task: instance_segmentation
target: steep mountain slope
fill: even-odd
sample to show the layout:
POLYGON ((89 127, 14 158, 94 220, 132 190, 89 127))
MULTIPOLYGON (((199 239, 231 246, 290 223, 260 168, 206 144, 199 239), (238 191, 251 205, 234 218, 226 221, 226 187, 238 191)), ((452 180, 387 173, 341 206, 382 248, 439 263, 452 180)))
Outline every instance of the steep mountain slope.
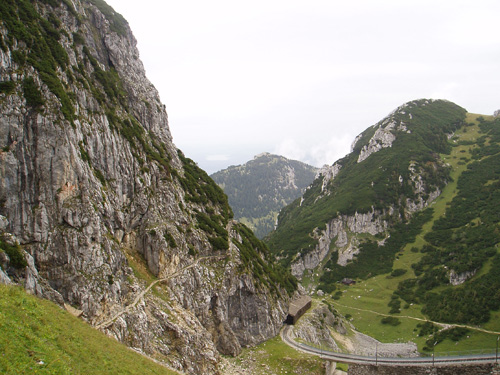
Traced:
MULTIPOLYGON (((352 272, 356 268, 345 267, 332 273, 325 273, 319 278, 321 282, 320 288, 328 286, 337 289, 332 296, 336 307, 344 314, 352 314, 358 329, 385 342, 410 340, 418 344, 420 350, 441 352, 469 351, 475 349, 495 350, 500 323, 500 316, 497 293, 499 284, 498 267, 498 250, 500 239, 498 232, 499 221, 495 214, 498 198, 496 164, 497 152, 500 148, 496 134, 500 128, 500 122, 488 116, 482 116, 468 113, 465 124, 455 132, 450 141, 451 152, 440 156, 450 168, 451 182, 444 187, 441 194, 422 215, 426 221, 416 235, 405 236, 406 231, 391 231, 390 236, 399 235, 400 241, 395 260, 382 264, 377 260, 385 246, 375 249, 371 271, 384 267, 384 273, 374 276, 366 274, 353 286, 347 286, 334 282, 339 271, 352 272)), ((331 267, 329 262, 324 269, 331 267)))
POLYGON ((272 264, 267 248, 244 226, 235 222, 226 197, 217 185, 173 144, 165 110, 153 85, 147 80, 133 36, 125 20, 101 0, 72 1, 62 0, 5 0, 0 8, 0 202, 0 281, 21 283, 31 292, 72 308, 91 324, 130 346, 151 354, 179 369, 192 373, 217 373, 219 353, 238 354, 242 346, 252 345, 277 334, 284 317, 288 295, 295 287, 293 279, 285 272, 272 264))
POLYGON ((381 339, 416 340, 422 350, 432 351, 434 345, 450 337, 451 341, 442 345, 451 350, 491 347, 491 335, 498 331, 500 277, 498 273, 500 239, 498 205, 500 186, 499 158, 500 154, 500 119, 470 114, 451 102, 419 100, 404 105, 356 139, 352 153, 332 166, 330 176, 320 176, 300 199, 281 211, 277 230, 266 239, 299 278, 331 294, 343 313, 356 313, 356 325, 381 339), (444 332, 429 322, 416 325, 415 321, 425 318, 435 322, 461 324, 444 332), (360 286, 345 287, 338 283, 343 277, 363 281, 360 286), (386 324, 399 324, 405 322, 391 334, 386 324), (475 331, 480 325, 485 331, 475 331))
POLYGON ((210 175, 213 179, 226 193, 236 219, 248 225, 260 239, 274 229, 277 216, 281 208, 290 203, 304 193, 305 188, 311 184, 318 169, 301 162, 288 159, 284 157, 267 153, 263 153, 254 157, 254 159, 242 165, 230 167, 210 175))
MULTIPOLYGON (((434 200, 449 180, 449 169, 438 155, 449 150, 448 137, 463 124, 466 111, 453 103, 442 101, 419 100, 408 103, 400 107, 379 123, 369 128, 356 139, 352 147, 352 152, 320 175, 308 189, 303 196, 280 212, 277 229, 267 239, 270 246, 291 268, 295 276, 302 276, 305 270, 313 270, 333 254, 332 266, 339 270, 355 267, 357 271, 354 277, 362 274, 364 265, 373 264, 372 256, 381 257, 390 264, 400 240, 397 236, 389 236, 390 229, 397 225, 419 226, 423 223, 414 214, 434 200), (387 250, 380 253, 363 249, 378 247, 377 241, 388 246, 379 247, 387 250), (355 262, 351 262, 358 253, 360 254, 355 262)), ((333 278, 342 278, 337 271, 333 278)), ((385 271, 382 266, 374 272, 385 271)))
POLYGON ((500 239, 498 204, 500 197, 500 119, 485 119, 481 116, 476 124, 470 121, 454 141, 454 148, 460 156, 458 162, 454 160, 457 169, 461 170, 454 193, 450 198, 443 215, 437 217, 423 237, 424 242, 417 248, 421 254, 420 259, 412 265, 413 275, 400 282, 392 299, 400 298, 407 303, 418 303, 423 305, 422 311, 433 320, 452 323, 475 325, 487 323, 500 307, 499 293, 500 277, 498 270, 500 263, 500 255, 498 251, 500 239))

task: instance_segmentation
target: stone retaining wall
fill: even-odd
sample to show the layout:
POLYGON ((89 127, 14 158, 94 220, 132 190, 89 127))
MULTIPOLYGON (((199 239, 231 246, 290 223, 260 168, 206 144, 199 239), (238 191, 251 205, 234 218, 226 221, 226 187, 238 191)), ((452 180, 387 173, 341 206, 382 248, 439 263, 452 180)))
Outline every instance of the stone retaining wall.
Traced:
POLYGON ((349 365, 348 375, 458 375, 481 375, 500 374, 500 367, 494 364, 475 364, 473 365, 447 366, 431 367, 412 367, 390 366, 357 365, 349 365))

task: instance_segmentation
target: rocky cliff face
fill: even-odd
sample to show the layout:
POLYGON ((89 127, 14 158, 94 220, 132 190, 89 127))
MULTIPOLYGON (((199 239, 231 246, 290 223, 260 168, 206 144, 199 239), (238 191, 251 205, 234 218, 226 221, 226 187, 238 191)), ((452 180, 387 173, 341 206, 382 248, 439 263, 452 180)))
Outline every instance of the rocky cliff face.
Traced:
POLYGON ((4 257, 0 279, 22 283, 33 293, 70 306, 89 322, 131 346, 190 373, 216 373, 218 353, 237 355, 243 346, 252 345, 276 334, 284 318, 287 296, 282 286, 288 276, 268 263, 267 249, 250 233, 232 220, 232 212, 223 193, 207 175, 175 148, 169 131, 166 111, 154 86, 147 80, 133 36, 125 20, 100 0, 78 1, 57 0, 32 2, 7 0, 2 6, 0 34, 0 208, 2 247, 12 246, 27 262, 15 265, 11 253, 0 251, 4 257), (252 261, 242 258, 242 248, 252 261))
POLYGON ((389 223, 381 218, 393 214, 392 210, 387 213, 375 211, 363 214, 356 213, 352 216, 342 215, 331 220, 327 225, 325 230, 316 232, 318 236, 318 245, 311 251, 297 258, 291 265, 291 270, 293 275, 300 278, 306 270, 312 270, 318 267, 329 254, 332 248, 338 252, 338 264, 344 266, 359 252, 357 235, 362 234, 376 235, 384 232, 389 228, 389 223))
POLYGON ((341 351, 335 340, 332 336, 332 330, 341 335, 345 335, 347 331, 344 326, 344 322, 338 315, 336 311, 323 304, 319 304, 318 306, 315 306, 301 318, 293 328, 290 334, 291 338, 298 338, 314 345, 335 351, 341 351))

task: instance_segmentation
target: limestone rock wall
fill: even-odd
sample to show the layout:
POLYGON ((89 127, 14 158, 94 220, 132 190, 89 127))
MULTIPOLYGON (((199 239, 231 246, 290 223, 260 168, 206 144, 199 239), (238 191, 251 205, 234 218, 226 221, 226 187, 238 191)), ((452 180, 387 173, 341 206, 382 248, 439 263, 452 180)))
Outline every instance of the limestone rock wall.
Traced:
POLYGON ((235 237, 227 204, 213 189, 207 175, 179 153, 172 141, 166 111, 155 88, 146 77, 133 35, 125 21, 100 2, 76 1, 26 2, 43 34, 45 29, 55 36, 45 53, 47 67, 32 62, 34 47, 9 28, 9 22, 1 23, 0 82, 10 84, 0 91, 0 236, 12 236, 20 245, 28 266, 20 270, 1 268, 0 281, 21 283, 31 292, 81 311, 84 319, 125 343, 146 353, 160 353, 173 367, 192 373, 217 373, 219 353, 237 355, 243 346, 252 345, 277 334, 285 317, 287 297, 283 290, 277 293, 258 283, 251 270, 242 266, 240 250, 232 241, 235 237), (227 235, 228 249, 216 249, 213 244, 214 230, 198 223, 201 213, 214 219, 222 237, 227 235), (156 279, 164 280, 149 291, 145 288, 156 279))
POLYGON ((301 277, 305 270, 312 270, 319 266, 321 263, 330 252, 332 248, 336 249, 339 253, 338 263, 344 265, 358 253, 356 234, 367 233, 374 235, 385 231, 388 226, 388 222, 382 219, 384 213, 375 211, 367 213, 356 213, 353 215, 341 215, 333 219, 326 225, 326 229, 320 232, 316 230, 316 235, 318 239, 318 245, 311 251, 298 257, 291 265, 292 274, 297 277, 301 277))

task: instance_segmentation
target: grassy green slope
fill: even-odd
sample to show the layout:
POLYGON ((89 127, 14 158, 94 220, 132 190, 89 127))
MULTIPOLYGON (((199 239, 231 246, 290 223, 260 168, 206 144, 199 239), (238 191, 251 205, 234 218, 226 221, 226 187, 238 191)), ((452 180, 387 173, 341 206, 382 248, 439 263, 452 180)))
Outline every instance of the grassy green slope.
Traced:
POLYGON ((372 211, 372 207, 376 209, 386 209, 391 206, 398 207, 403 198, 413 198, 413 187, 410 182, 409 166, 411 162, 416 164, 430 191, 437 187, 443 188, 448 176, 448 171, 436 163, 438 153, 446 152, 449 146, 446 135, 454 131, 465 118, 465 110, 455 104, 444 101, 428 102, 422 100, 409 103, 406 108, 392 115, 392 119, 398 123, 403 122, 410 132, 399 132, 392 146, 373 154, 361 163, 357 163, 360 151, 374 133, 375 128, 371 127, 364 132, 351 154, 338 161, 342 168, 338 175, 329 186, 329 195, 321 195, 322 179, 317 179, 305 193, 301 203, 299 199, 280 212, 278 228, 266 238, 271 249, 282 258, 286 264, 299 252, 303 253, 313 248, 316 243, 311 234, 315 228, 324 228, 326 223, 340 214, 352 215, 356 212, 360 213, 372 211), (400 183, 400 176, 404 178, 405 184, 400 183))
POLYGON ((246 373, 257 375, 300 374, 319 375, 324 374, 324 362, 319 357, 310 355, 297 351, 286 344, 278 336, 252 348, 244 349, 241 355, 236 358, 229 358, 228 360, 246 373))
POLYGON ((0 373, 5 374, 141 374, 178 374, 129 349, 122 344, 106 336, 52 303, 27 294, 19 287, 0 285, 0 373))
POLYGON ((456 194, 447 207, 444 215, 434 222, 432 230, 424 235, 425 244, 421 250, 424 254, 421 260, 412 266, 416 275, 415 279, 399 286, 398 295, 406 301, 417 301, 425 305, 424 312, 432 319, 447 322, 467 324, 481 324, 490 320, 490 311, 500 309, 500 300, 497 292, 500 287, 500 278, 496 270, 500 265, 500 255, 498 251, 500 240, 500 216, 498 212, 498 202, 500 198, 500 120, 489 121, 481 120, 479 126, 480 135, 475 142, 460 140, 457 144, 460 154, 457 164, 467 166, 457 181, 456 194), (448 284, 446 275, 449 269, 460 273, 470 272, 476 275, 467 282, 455 287, 448 284))
MULTIPOLYGON (((441 155, 444 161, 452 166, 451 175, 453 181, 446 186, 441 195, 432 205, 433 213, 431 220, 424 224, 421 232, 412 243, 408 243, 398 254, 392 268, 406 270, 404 274, 393 278, 389 273, 370 278, 351 287, 340 287, 334 304, 339 311, 352 316, 354 324, 359 330, 385 342, 402 341, 412 340, 418 344, 421 350, 428 345, 427 340, 435 338, 428 333, 420 335, 423 322, 417 319, 429 319, 422 311, 423 303, 408 303, 401 301, 401 313, 390 314, 391 307, 388 305, 397 289, 400 282, 417 277, 413 265, 419 263, 426 254, 419 251, 428 243, 425 238, 432 232, 435 224, 447 211, 452 206, 452 202, 460 193, 458 181, 463 173, 469 170, 468 166, 475 161, 471 157, 478 152, 473 149, 479 149, 478 142, 485 134, 486 128, 481 129, 477 120, 478 115, 468 114, 467 122, 472 124, 457 131, 451 152, 446 155, 441 155), (380 322, 383 318, 390 315, 397 317, 401 323, 393 328, 380 322)), ((439 343, 436 347, 436 351, 464 351, 476 349, 487 349, 494 350, 497 334, 470 329, 465 336, 458 341, 447 339, 439 343)), ((495 332, 500 332, 500 311, 490 311, 491 316, 488 322, 481 325, 483 329, 495 332)), ((490 273, 494 261, 490 259, 484 263, 472 281, 476 280, 490 273)), ((445 284, 436 286, 432 292, 437 293, 453 289, 464 290, 464 286, 453 287, 445 284)), ((492 146, 492 134, 484 142, 492 146)), ((495 181, 491 180, 486 185, 492 186, 495 181)), ((479 156, 483 161, 489 156, 479 156)), ((498 124, 491 129, 500 128, 498 124)), ((435 320, 440 321, 438 314, 435 320)))

